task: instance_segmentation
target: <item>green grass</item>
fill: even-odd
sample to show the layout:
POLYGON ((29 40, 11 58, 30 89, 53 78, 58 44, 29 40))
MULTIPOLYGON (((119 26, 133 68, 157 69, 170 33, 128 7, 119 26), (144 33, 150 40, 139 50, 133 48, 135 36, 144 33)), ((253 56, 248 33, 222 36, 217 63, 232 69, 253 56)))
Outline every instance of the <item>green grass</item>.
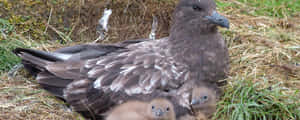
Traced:
MULTIPOLYGON (((41 31, 42 28, 33 28, 37 26, 33 26, 40 23, 33 23, 31 22, 35 20, 33 18, 29 19, 21 19, 23 18, 13 19, 16 21, 12 21, 7 19, 1 19, 0 17, 0 55, 1 53, 0 60, 0 73, 2 73, 6 72, 12 68, 15 65, 20 62, 20 61, 19 57, 18 57, 12 53, 12 50, 19 47, 23 48, 34 47, 41 45, 45 40, 46 42, 47 35, 46 35, 42 32, 41 31)), ((56 33, 61 39, 54 42, 52 43, 56 44, 60 42, 63 43, 71 42, 72 41, 69 37, 69 35, 64 34, 64 33, 57 30, 56 33)))
POLYGON ((20 62, 20 59, 14 55, 12 54, 11 50, 17 47, 25 47, 22 45, 16 45, 16 44, 20 44, 18 42, 15 44, 15 42, 4 41, 4 40, 0 42, 0 55, 1 53, 0 60, 1 58, 0 62, 1 66, 0 64, 0 73, 3 73, 5 71, 10 70, 10 68, 14 66, 16 64, 20 62), (11 47, 6 47, 9 46, 11 47), (11 45, 13 46, 10 46, 11 45))
POLYGON ((300 1, 298 0, 238 0, 239 2, 244 3, 245 3, 250 6, 254 8, 255 12, 255 15, 262 15, 278 17, 286 17, 286 15, 291 15, 295 14, 295 13, 300 11, 300 1))
POLYGON ((231 120, 289 120, 287 119, 295 120, 300 119, 300 109, 299 111, 300 103, 296 95, 300 92, 298 91, 289 94, 283 93, 287 91, 285 90, 279 85, 281 84, 277 84, 261 88, 262 84, 260 83, 252 83, 251 80, 239 80, 237 79, 232 86, 228 87, 222 101, 219 102, 219 108, 215 118, 227 118, 231 120))
POLYGON ((4 73, 3 72, 8 70, 16 64, 20 62, 20 59, 14 55, 12 54, 11 50, 12 50, 17 47, 26 47, 25 43, 23 42, 26 42, 21 40, 15 33, 15 28, 13 25, 9 23, 9 21, 4 19, 0 19, 0 29, 1 33, 0 38, 0 55, 1 53, 0 60, 0 73, 4 73))
POLYGON ((233 7, 237 9, 242 11, 242 13, 257 16, 269 16, 282 18, 296 15, 300 10, 300 1, 298 0, 230 0, 225 2, 223 1, 218 0, 217 5, 222 9, 230 7, 233 7))

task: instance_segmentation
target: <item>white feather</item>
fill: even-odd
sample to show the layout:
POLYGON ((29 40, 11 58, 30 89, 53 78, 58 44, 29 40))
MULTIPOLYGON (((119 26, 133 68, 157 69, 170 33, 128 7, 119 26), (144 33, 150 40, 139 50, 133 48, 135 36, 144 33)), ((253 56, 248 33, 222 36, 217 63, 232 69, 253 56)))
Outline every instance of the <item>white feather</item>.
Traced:
POLYGON ((178 75, 177 69, 175 65, 172 65, 171 67, 171 71, 177 75, 178 75))
POLYGON ((140 87, 132 87, 134 88, 126 89, 125 91, 128 95, 137 94, 143 93, 142 92, 142 88, 140 87))
POLYGON ((150 86, 152 86, 156 85, 156 84, 159 79, 159 77, 152 76, 152 77, 150 81, 150 86))
POLYGON ((98 60, 96 63, 96 65, 104 65, 103 62, 107 60, 105 59, 100 59, 102 60, 98 60))
POLYGON ((84 80, 86 79, 77 81, 71 83, 72 86, 83 86, 83 85, 88 83, 88 80, 84 80))
POLYGON ((84 65, 85 68, 89 68, 93 67, 94 64, 93 64, 95 60, 91 59, 93 60, 87 60, 84 65))
POLYGON ((155 63, 154 68, 159 70, 162 71, 163 71, 163 68, 156 64, 155 63))
POLYGON ((160 81, 162 86, 166 86, 168 82, 168 80, 164 79, 163 79, 160 81))
POLYGON ((105 9, 103 15, 99 21, 99 23, 107 33, 108 29, 108 26, 107 28, 108 24, 109 18, 112 13, 112 10, 110 9, 105 9))
POLYGON ((187 81, 190 77, 190 72, 187 72, 184 77, 184 81, 187 81))
POLYGON ((90 70, 87 74, 88 76, 92 76, 96 73, 96 69, 94 69, 90 70))
POLYGON ((120 61, 114 61, 116 62, 112 62, 106 65, 105 64, 105 69, 109 69, 110 68, 114 65, 118 63, 120 61))
POLYGON ((131 66, 129 67, 121 67, 121 69, 125 69, 119 73, 122 74, 125 76, 136 68, 136 66, 131 66))
POLYGON ((99 89, 102 87, 101 83, 104 77, 102 76, 100 76, 95 82, 94 80, 93 86, 94 88, 99 89))
POLYGON ((111 91, 117 92, 118 91, 123 87, 123 84, 120 82, 113 84, 110 86, 111 91))
POLYGON ((149 85, 145 87, 146 92, 147 91, 150 91, 153 86, 154 85, 149 85))

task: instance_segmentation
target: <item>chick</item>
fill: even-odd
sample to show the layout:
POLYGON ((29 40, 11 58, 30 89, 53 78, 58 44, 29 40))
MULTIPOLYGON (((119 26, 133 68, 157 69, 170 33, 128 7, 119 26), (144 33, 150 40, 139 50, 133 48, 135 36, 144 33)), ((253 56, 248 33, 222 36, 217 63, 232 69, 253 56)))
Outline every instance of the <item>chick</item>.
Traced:
POLYGON ((215 90, 212 89, 205 86, 200 86, 192 89, 192 95, 191 99, 190 104, 192 108, 196 115, 197 114, 203 114, 199 116, 206 116, 207 118, 211 117, 216 110, 216 105, 217 99, 216 95, 217 95, 215 90))
POLYGON ((135 101, 130 101, 120 105, 113 109, 106 119, 107 120, 175 120, 176 118, 175 111, 174 113, 174 108, 172 103, 166 99, 160 98, 156 98, 149 102, 135 101))
POLYGON ((195 116, 193 115, 188 114, 180 117, 179 120, 208 120, 208 119, 202 112, 198 112, 195 116))

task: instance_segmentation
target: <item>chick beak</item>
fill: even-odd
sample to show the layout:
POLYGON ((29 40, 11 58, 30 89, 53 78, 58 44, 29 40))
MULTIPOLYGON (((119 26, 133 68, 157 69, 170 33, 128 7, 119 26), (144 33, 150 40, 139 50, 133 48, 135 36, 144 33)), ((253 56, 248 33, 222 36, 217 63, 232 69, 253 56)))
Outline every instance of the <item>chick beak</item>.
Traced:
POLYGON ((157 117, 161 117, 164 113, 161 109, 157 109, 155 112, 155 114, 157 117))
POLYGON ((196 99, 193 99, 190 104, 193 105, 195 105, 199 103, 200 102, 196 99))

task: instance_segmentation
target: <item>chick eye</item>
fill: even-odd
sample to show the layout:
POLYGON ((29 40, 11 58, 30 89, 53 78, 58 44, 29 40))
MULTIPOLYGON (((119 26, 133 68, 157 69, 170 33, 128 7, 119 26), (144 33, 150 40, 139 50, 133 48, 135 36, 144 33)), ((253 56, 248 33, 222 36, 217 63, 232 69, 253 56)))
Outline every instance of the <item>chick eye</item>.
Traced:
POLYGON ((171 109, 168 107, 167 106, 166 111, 169 111, 171 109))
POLYGON ((152 109, 155 109, 155 106, 152 106, 152 109))
POLYGON ((208 99, 208 96, 203 96, 203 99, 206 100, 208 99))
POLYGON ((200 6, 194 5, 193 4, 193 9, 197 11, 202 11, 202 8, 198 7, 200 6))

